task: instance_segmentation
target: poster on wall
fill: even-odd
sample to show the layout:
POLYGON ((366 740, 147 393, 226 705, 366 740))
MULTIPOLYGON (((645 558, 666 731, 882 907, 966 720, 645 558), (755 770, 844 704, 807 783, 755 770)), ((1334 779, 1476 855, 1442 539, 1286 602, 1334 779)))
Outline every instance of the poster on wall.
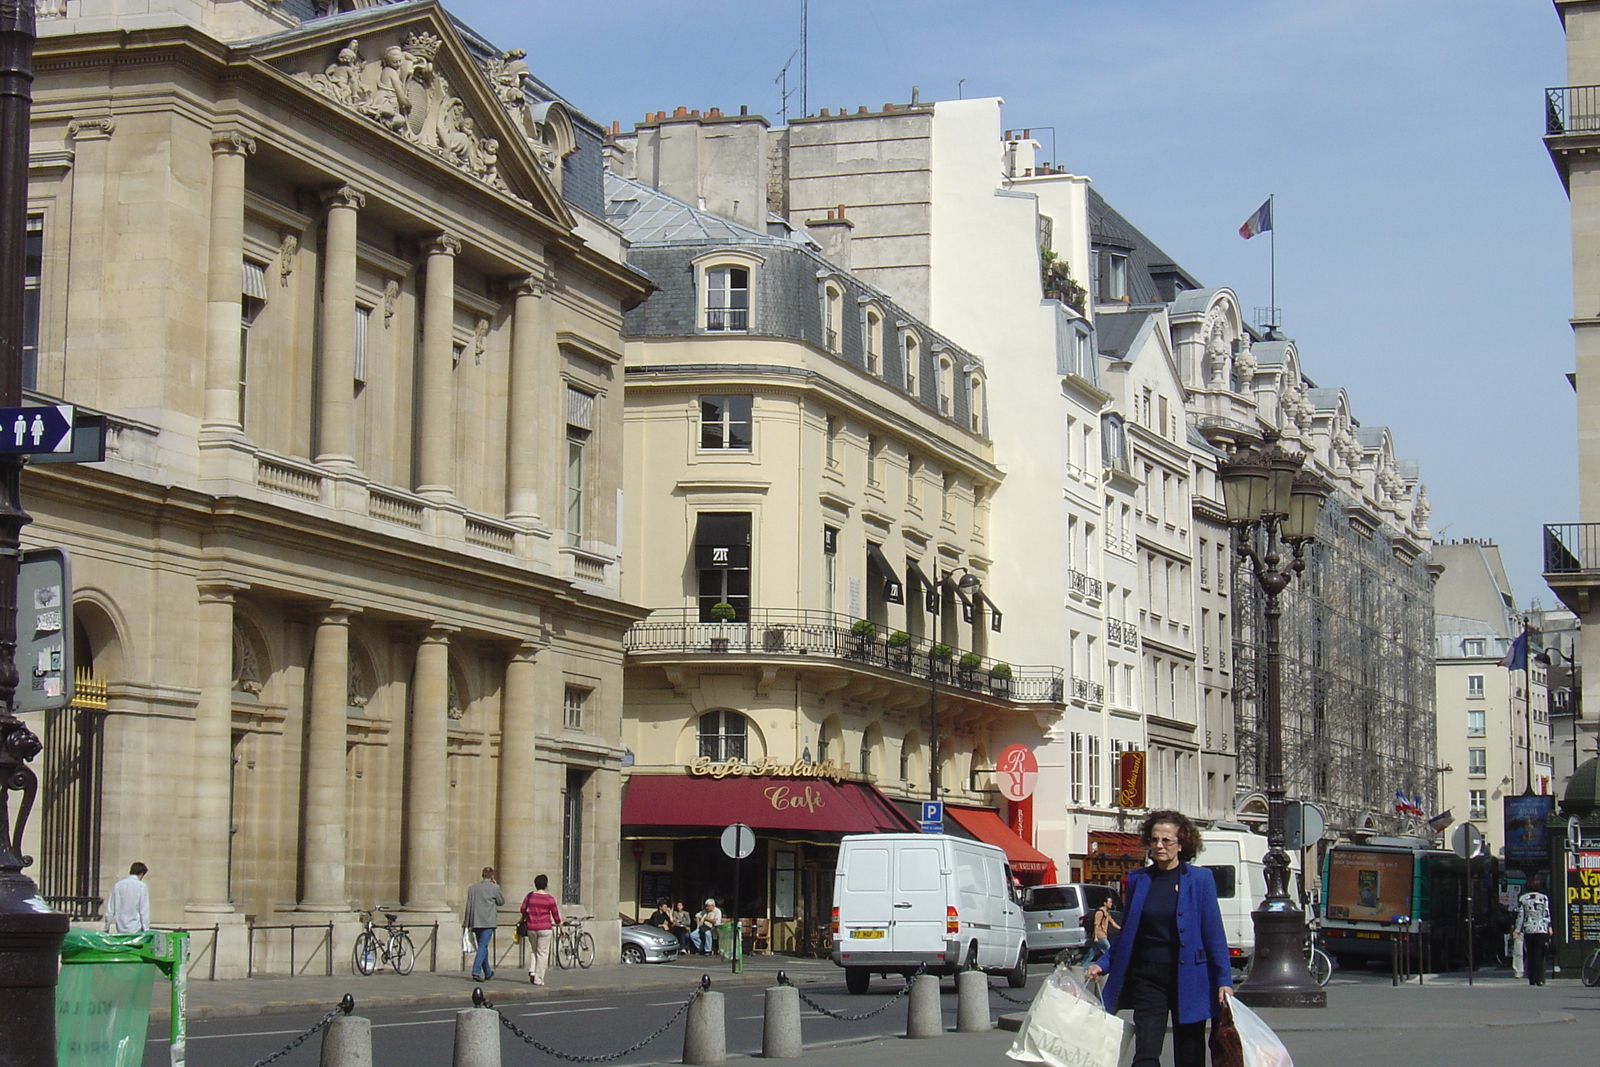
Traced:
POLYGON ((1553 809, 1554 796, 1526 796, 1508 797, 1503 800, 1505 829, 1504 859, 1507 865, 1528 870, 1546 869, 1549 863, 1549 834, 1544 822, 1553 809))
POLYGON ((1567 854, 1567 863, 1565 897, 1567 921, 1567 942, 1600 941, 1600 850, 1579 850, 1567 854))
POLYGON ((1409 914, 1413 873, 1413 856, 1409 853, 1394 853, 1338 848, 1329 853, 1329 881, 1326 890, 1327 914, 1330 919, 1390 921, 1394 915, 1409 914))

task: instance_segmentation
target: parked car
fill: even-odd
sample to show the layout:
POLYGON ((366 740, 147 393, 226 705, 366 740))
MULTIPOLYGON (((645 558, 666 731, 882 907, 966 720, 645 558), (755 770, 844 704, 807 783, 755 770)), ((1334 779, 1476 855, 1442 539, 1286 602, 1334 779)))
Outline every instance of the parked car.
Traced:
POLYGON ((1081 921, 1110 897, 1115 902, 1116 893, 1108 886, 1082 883, 1066 883, 1030 887, 1024 892, 1023 907, 1029 950, 1034 958, 1053 956, 1068 948, 1080 948, 1088 944, 1088 934, 1081 921))
POLYGON ((872 973, 913 973, 920 965, 939 975, 971 968, 1005 976, 1013 989, 1026 983, 1028 958, 1023 919, 1005 853, 992 845, 943 834, 861 834, 843 837, 837 863, 833 900, 833 962, 844 968, 848 992, 859 995, 867 991, 872 973))
POLYGON ((679 943, 675 935, 663 931, 657 927, 642 923, 624 924, 621 930, 621 959, 624 964, 640 964, 654 962, 670 962, 679 956, 679 943))

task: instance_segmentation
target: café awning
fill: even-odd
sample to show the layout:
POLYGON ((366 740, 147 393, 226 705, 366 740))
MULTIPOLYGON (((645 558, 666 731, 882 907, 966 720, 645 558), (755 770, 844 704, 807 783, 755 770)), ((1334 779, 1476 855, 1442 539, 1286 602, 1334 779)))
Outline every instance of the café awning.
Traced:
POLYGON ((1005 852, 1013 872, 1045 873, 1045 884, 1055 880, 1055 863, 1049 857, 1022 839, 991 810, 945 806, 945 814, 973 834, 979 840, 999 847, 1005 852))
POLYGON ((821 778, 731 775, 720 779, 707 776, 634 774, 628 779, 623 797, 621 822, 624 838, 704 836, 740 821, 762 833, 828 835, 886 832, 914 832, 918 828, 870 784, 821 778))
POLYGON ((869 541, 866 546, 868 559, 878 570, 882 579, 882 595, 887 603, 900 604, 904 602, 903 585, 897 573, 882 552, 879 546, 869 541))

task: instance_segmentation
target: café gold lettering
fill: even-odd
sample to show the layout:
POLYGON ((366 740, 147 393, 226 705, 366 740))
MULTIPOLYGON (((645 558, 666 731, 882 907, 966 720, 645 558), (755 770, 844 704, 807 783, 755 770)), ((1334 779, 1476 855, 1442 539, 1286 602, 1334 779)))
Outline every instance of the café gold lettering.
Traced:
POLYGON ((774 810, 782 811, 803 809, 813 813, 825 804, 823 798, 808 784, 797 791, 786 785, 778 785, 764 789, 764 794, 774 810))
POLYGON ((780 763, 767 756, 750 763, 738 758, 714 763, 709 757, 700 756, 687 765, 689 772, 696 776, 707 776, 717 779, 729 777, 824 778, 839 782, 846 773, 843 767, 831 760, 820 763, 780 763))

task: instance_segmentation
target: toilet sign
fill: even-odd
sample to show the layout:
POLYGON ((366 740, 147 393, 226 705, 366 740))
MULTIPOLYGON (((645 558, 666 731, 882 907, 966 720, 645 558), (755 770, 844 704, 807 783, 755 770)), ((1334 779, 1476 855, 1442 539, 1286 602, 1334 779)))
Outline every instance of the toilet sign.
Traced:
POLYGON ((995 772, 998 787, 1003 797, 1013 802, 1020 802, 1032 796, 1035 790, 1039 772, 1037 760, 1030 748, 1021 744, 1012 744, 1001 750, 997 759, 995 772))

